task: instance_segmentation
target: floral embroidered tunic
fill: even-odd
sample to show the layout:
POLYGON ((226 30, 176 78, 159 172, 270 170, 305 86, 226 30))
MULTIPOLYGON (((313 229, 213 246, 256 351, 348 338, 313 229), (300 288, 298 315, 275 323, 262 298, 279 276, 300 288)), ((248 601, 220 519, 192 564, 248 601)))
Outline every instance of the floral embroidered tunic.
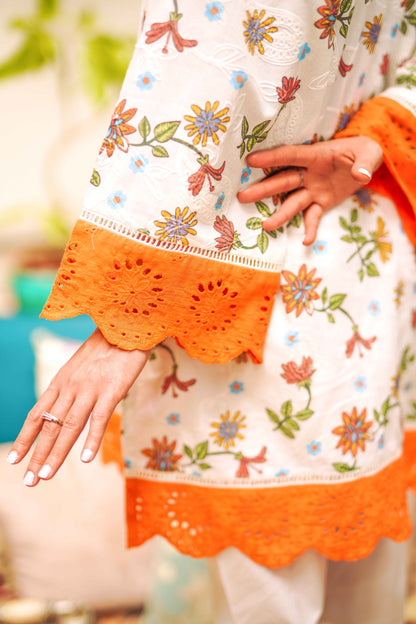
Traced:
POLYGON ((144 3, 138 40, 119 100, 105 135, 81 216, 75 228, 44 315, 51 319, 88 312, 110 342, 129 349, 153 347, 151 359, 127 398, 123 412, 123 450, 126 481, 129 545, 138 545, 156 533, 166 536, 180 551, 196 556, 211 556, 227 546, 235 546, 260 563, 270 566, 286 565, 307 548, 314 548, 332 559, 355 559, 368 555, 381 536, 403 541, 410 532, 405 497, 407 477, 403 455, 403 423, 416 421, 415 353, 416 295, 413 221, 415 166, 415 13, 413 0, 241 0, 153 0, 144 3), (256 172, 245 164, 247 153, 283 144, 315 143, 344 133, 372 135, 385 149, 385 163, 373 181, 324 216, 314 246, 304 248, 302 216, 272 232, 262 230, 262 220, 280 208, 281 196, 243 206, 236 200, 237 191, 272 171, 256 172))

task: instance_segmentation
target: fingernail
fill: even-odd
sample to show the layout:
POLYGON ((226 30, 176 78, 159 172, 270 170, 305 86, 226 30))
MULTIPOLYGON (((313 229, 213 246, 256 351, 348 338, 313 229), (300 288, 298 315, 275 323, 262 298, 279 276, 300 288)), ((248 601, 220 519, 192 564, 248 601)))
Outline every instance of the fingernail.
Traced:
POLYGON ((48 478, 50 475, 52 471, 52 468, 48 465, 43 465, 38 474, 39 478, 44 479, 48 478))
POLYGON ((362 167, 358 169, 358 172, 361 173, 366 176, 370 179, 372 178, 372 176, 370 172, 366 169, 362 167))
POLYGON ((84 462, 88 462, 92 459, 93 455, 93 451, 90 450, 90 449, 86 449, 82 452, 81 459, 84 462))
POLYGON ((23 482, 26 486, 32 486, 34 482, 35 478, 35 474, 33 472, 29 471, 28 471, 25 476, 23 482))
POLYGON ((7 462, 10 464, 15 464, 18 458, 18 455, 16 451, 12 451, 8 454, 7 458, 7 462))

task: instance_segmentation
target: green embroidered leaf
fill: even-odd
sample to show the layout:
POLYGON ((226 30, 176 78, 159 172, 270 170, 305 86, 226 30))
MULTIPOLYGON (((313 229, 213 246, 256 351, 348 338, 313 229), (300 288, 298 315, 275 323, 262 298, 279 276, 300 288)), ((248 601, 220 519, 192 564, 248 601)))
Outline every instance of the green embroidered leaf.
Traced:
POLYGON ((351 222, 353 223, 357 221, 358 219, 358 211, 357 209, 353 209, 351 212, 350 217, 351 222))
POLYGON ((348 25, 344 22, 341 27, 339 32, 342 37, 346 38, 348 33, 348 25))
POLYGON ((246 117, 244 116, 242 121, 241 134, 243 140, 243 142, 247 134, 249 127, 249 125, 246 117))
POLYGON ((387 416, 386 415, 390 407, 390 395, 383 403, 381 408, 381 412, 383 416, 387 416))
POLYGON ((341 241, 342 240, 348 243, 353 243, 355 239, 350 235, 345 235, 341 237, 341 241))
POLYGON ((288 222, 287 227, 291 226, 291 225, 297 228, 301 227, 302 219, 301 213, 298 213, 288 222))
POLYGON ((293 430, 299 431, 300 430, 300 426, 299 425, 293 418, 290 418, 286 420, 285 424, 290 428, 293 430))
POLYGON ((415 11, 410 14, 411 15, 406 15, 406 19, 408 20, 409 24, 414 25, 416 25, 416 11, 415 11))
POLYGON ((258 246, 261 253, 265 253, 267 249, 269 244, 269 240, 264 230, 258 235, 257 240, 257 246, 258 246))
POLYGON ((374 417, 377 423, 381 422, 380 421, 380 414, 375 408, 373 411, 374 417))
POLYGON ((150 231, 148 229, 144 228, 139 228, 136 230, 139 234, 140 233, 147 235, 150 235, 150 231))
POLYGON ((266 232, 269 236, 273 238, 277 238, 277 234, 276 230, 271 230, 266 232))
POLYGON ((138 128, 140 133, 144 140, 146 140, 147 136, 150 134, 151 128, 150 124, 147 118, 148 117, 143 117, 140 122, 138 128))
POLYGON ((270 123, 270 120, 265 120, 267 121, 262 122, 254 127, 252 132, 253 136, 258 137, 263 134, 267 127, 270 123))
POLYGON ((163 122, 157 125, 154 130, 154 134, 156 139, 159 143, 163 143, 170 140, 174 135, 177 129, 181 122, 179 121, 172 121, 170 122, 163 122))
POLYGON ((200 460, 204 459, 206 457, 208 450, 208 441, 204 441, 196 446, 195 449, 195 454, 197 459, 200 460))
POLYGON ((408 27, 406 21, 402 20, 401 24, 400 25, 400 29, 401 33, 405 35, 407 32, 408 27))
POLYGON ((245 150, 245 144, 244 141, 241 145, 240 152, 240 159, 244 156, 245 150))
POLYGON ((289 418, 291 416, 293 408, 291 399, 290 401, 289 399, 288 401, 284 402, 281 407, 281 413, 285 418, 289 418))
POLYGON ((352 2, 352 0, 342 0, 339 10, 341 14, 346 13, 348 12, 351 6, 352 2))
POLYGON ((247 142, 247 149, 250 153, 254 147, 256 143, 256 138, 254 137, 250 137, 247 142))
POLYGON ((96 169, 94 169, 91 177, 90 182, 91 184, 97 187, 100 185, 101 181, 100 175, 96 169))
POLYGON ((330 313, 328 313, 327 316, 328 321, 331 323, 335 323, 335 319, 333 315, 330 313))
POLYGON ((193 459, 193 452, 191 448, 189 446, 185 445, 184 446, 184 451, 187 456, 191 459, 193 459))
POLYGON ((406 8, 406 12, 411 10, 412 9, 414 5, 416 0, 407 0, 406 8))
POLYGON ((280 432, 281 430, 283 434, 289 438, 294 439, 295 437, 295 436, 292 430, 287 427, 286 428, 283 424, 280 428, 280 432))
POLYGON ((275 412, 268 408, 266 408, 266 411, 271 421, 275 424, 279 425, 280 423, 281 422, 279 417, 275 412))
POLYGON ((345 473, 351 471, 357 470, 359 468, 354 466, 349 466, 348 464, 344 463, 338 463, 338 462, 332 464, 335 469, 336 470, 341 473, 345 473))
POLYGON ((262 220, 258 217, 251 217, 251 218, 247 220, 246 225, 247 228, 253 230, 261 229, 262 227, 262 220))
POLYGON ((347 295, 345 294, 336 294, 332 296, 331 295, 329 302, 329 307, 332 311, 335 310, 341 306, 347 295))
POLYGON ((325 305, 328 297, 328 292, 326 286, 322 292, 321 297, 321 298, 323 305, 325 305))
POLYGON ((295 418, 302 421, 306 420, 312 417, 314 413, 314 411, 310 409, 306 408, 305 409, 300 411, 296 414, 295 413, 295 418))
POLYGON ((355 241, 360 244, 363 243, 365 243, 367 241, 366 237, 362 235, 359 235, 355 237, 355 241))
POLYGON ((350 231, 354 234, 359 234, 361 232, 362 228, 359 226, 351 226, 350 231))
POLYGON ((374 249, 372 250, 370 250, 366 255, 364 259, 364 261, 365 261, 369 260, 376 250, 374 249))
POLYGON ((366 267, 367 275, 371 277, 375 276, 379 276, 379 273, 374 263, 369 263, 366 267))
POLYGON ((268 134, 266 133, 261 135, 255 138, 257 138, 257 143, 260 143, 267 139, 268 134))
POLYGON ((266 217, 270 217, 271 216, 271 212, 267 204, 261 201, 256 201, 255 204, 259 213, 266 217))
POLYGON ((212 468, 212 466, 210 464, 206 463, 199 463, 198 466, 201 470, 206 470, 212 468))
POLYGON ((284 231, 284 227, 282 226, 278 228, 277 227, 277 231, 281 233, 285 232, 284 231))
POLYGON ((350 227, 345 218, 341 217, 339 219, 340 224, 342 228, 348 231, 350 231, 350 227))
POLYGON ((154 146, 152 149, 152 154, 156 157, 168 157, 169 155, 166 149, 162 146, 161 146, 157 145, 159 146, 154 146))

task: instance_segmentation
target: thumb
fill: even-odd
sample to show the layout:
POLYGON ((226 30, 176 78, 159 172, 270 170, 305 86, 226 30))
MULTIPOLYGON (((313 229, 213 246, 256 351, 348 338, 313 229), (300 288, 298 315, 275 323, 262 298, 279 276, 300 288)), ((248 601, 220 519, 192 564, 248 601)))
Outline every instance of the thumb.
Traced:
POLYGON ((381 147, 377 142, 370 138, 366 137, 365 145, 356 158, 351 168, 351 176, 363 185, 368 184, 371 180, 373 175, 381 165, 383 161, 383 152, 381 147))

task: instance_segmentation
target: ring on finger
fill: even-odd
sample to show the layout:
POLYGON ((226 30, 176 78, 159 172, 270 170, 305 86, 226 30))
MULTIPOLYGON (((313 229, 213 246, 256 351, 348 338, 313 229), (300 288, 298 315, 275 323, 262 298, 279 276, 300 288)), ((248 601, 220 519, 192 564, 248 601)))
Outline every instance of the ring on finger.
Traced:
POLYGON ((55 423, 62 427, 63 425, 63 421, 49 413, 45 411, 43 411, 41 415, 41 419, 46 421, 55 423))
POLYGON ((303 170, 299 168, 297 170, 298 174, 299 172, 300 177, 300 181, 298 185, 294 190, 296 190, 304 187, 304 177, 303 170))

